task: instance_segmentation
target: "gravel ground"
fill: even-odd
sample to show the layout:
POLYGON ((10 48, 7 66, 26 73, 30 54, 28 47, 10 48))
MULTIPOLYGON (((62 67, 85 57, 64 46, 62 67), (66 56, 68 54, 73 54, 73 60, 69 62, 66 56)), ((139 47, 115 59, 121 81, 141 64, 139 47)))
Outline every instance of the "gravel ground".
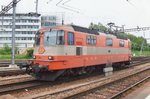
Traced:
POLYGON ((26 74, 24 75, 11 76, 1 77, 0 78, 0 85, 2 85, 14 83, 26 81, 31 80, 32 80, 36 79, 31 76, 26 74))
MULTIPOLYGON (((69 82, 61 83, 63 84, 53 85, 47 85, 32 89, 27 89, 23 91, 18 92, 20 93, 15 93, 15 92, 10 95, 12 95, 18 98, 28 97, 28 96, 41 94, 42 93, 48 93, 63 89, 68 87, 80 85, 84 83, 85 83, 96 80, 100 79, 102 80, 112 77, 110 76, 106 77, 102 77, 102 75, 97 75, 99 76, 91 77, 87 78, 73 81, 69 82)), ((149 65, 150 65, 150 63, 147 63, 147 64, 135 67, 131 67, 131 68, 120 71, 114 72, 115 73, 111 76, 120 75, 132 73, 130 72, 135 69, 137 70, 141 68, 141 67, 145 67, 149 65)), ((111 80, 106 80, 108 81, 112 80, 110 79, 111 80)), ((89 85, 88 87, 90 87, 89 85)))

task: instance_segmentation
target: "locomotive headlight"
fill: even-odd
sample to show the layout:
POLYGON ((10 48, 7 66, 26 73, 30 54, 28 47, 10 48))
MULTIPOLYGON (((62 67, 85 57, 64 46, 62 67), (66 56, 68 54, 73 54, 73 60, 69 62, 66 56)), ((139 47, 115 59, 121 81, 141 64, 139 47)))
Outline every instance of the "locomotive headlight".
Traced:
POLYGON ((48 56, 48 59, 51 60, 54 58, 52 56, 48 56))
POLYGON ((37 56, 33 55, 33 59, 36 59, 36 57, 37 56))

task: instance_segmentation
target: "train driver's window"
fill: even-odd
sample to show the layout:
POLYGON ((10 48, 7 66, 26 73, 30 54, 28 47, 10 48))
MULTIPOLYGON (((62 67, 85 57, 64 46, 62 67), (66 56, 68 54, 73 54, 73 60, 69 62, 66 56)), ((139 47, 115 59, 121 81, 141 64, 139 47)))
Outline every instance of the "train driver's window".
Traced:
POLYGON ((113 45, 113 41, 112 38, 106 38, 106 46, 112 46, 113 45))
POLYGON ((74 45, 74 33, 72 32, 68 32, 68 45, 74 45))

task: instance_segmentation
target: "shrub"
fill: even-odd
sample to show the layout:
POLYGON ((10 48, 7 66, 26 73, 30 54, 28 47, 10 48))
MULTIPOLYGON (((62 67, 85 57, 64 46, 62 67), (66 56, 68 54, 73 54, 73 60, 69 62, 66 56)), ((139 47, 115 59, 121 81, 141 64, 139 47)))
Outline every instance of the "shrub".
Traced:
POLYGON ((7 55, 11 54, 11 48, 7 45, 5 45, 3 49, 2 47, 0 50, 0 54, 3 55, 7 55))
POLYGON ((27 54, 27 57, 31 58, 33 54, 33 49, 28 49, 27 52, 26 56, 27 54))

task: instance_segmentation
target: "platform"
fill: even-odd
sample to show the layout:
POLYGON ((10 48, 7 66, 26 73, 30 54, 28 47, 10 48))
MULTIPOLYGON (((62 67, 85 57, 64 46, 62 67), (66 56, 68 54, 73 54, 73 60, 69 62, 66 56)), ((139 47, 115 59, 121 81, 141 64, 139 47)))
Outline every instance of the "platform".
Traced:
POLYGON ((20 70, 20 68, 18 67, 0 67, 0 71, 9 71, 16 70, 20 70))
POLYGON ((145 84, 138 88, 134 91, 130 93, 130 94, 123 98, 124 99, 150 99, 150 81, 146 83, 145 84))

